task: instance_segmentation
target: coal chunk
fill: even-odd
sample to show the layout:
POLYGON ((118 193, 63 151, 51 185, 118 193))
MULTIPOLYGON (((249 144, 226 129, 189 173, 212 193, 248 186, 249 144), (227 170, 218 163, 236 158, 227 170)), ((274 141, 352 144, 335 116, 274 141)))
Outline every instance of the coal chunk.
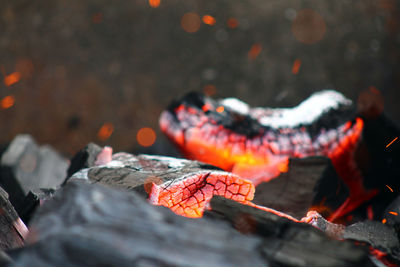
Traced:
POLYGON ((89 143, 72 158, 71 161, 70 165, 67 171, 67 178, 71 176, 75 173, 82 169, 92 167, 95 165, 96 160, 97 156, 102 150, 102 148, 96 144, 92 143, 89 143))
POLYGON ((62 183, 65 178, 68 165, 68 161, 48 145, 38 146, 30 135, 18 135, 11 143, 1 157, 0 178, 0 184, 9 194, 11 202, 19 213, 22 208, 22 203, 29 191, 41 188, 56 188, 62 183))
POLYGON ((268 182, 259 184, 256 188, 254 203, 281 211, 299 219, 305 216, 310 207, 325 206, 325 210, 317 209, 325 216, 329 216, 328 212, 333 210, 339 206, 345 200, 348 195, 348 189, 336 173, 329 158, 323 157, 308 157, 306 158, 290 158, 288 172, 282 173, 276 178, 268 182))
POLYGON ((210 201, 211 211, 204 212, 206 217, 228 221, 231 225, 239 231, 259 236, 263 238, 262 253, 271 261, 279 266, 373 266, 368 257, 367 251, 363 248, 359 247, 348 241, 341 241, 330 238, 321 231, 308 224, 302 223, 298 223, 271 213, 226 199, 219 197, 215 197, 210 201))
POLYGON ((269 262, 261 255, 259 247, 262 243, 262 239, 252 236, 245 236, 230 228, 226 223, 203 219, 191 219, 175 215, 169 209, 151 205, 133 192, 126 192, 97 185, 89 184, 84 181, 72 179, 38 210, 30 225, 31 233, 29 237, 30 243, 20 252, 11 266, 116 266, 269 266, 269 262))

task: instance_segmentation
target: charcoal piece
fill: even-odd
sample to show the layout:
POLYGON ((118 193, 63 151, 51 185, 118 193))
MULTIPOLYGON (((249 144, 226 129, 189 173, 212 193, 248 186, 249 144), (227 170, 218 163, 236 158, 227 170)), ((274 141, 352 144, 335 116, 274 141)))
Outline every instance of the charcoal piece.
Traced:
POLYGON ((102 148, 96 144, 92 143, 89 143, 86 147, 79 151, 71 160, 70 166, 69 167, 67 171, 67 179, 75 173, 82 169, 92 167, 94 166, 96 161, 97 155, 101 152, 102 148))
POLYGON ((206 205, 213 195, 221 195, 242 202, 246 202, 252 200, 254 196, 254 186, 251 182, 241 178, 231 173, 225 172, 214 166, 194 161, 161 156, 140 155, 136 156, 126 153, 117 153, 112 156, 112 160, 105 165, 95 166, 91 168, 84 169, 74 174, 71 178, 87 179, 94 183, 98 183, 122 189, 135 191, 144 197, 148 196, 151 203, 168 207, 178 214, 190 217, 200 217, 206 205))
POLYGON ((55 188, 61 184, 65 177, 68 165, 68 161, 60 155, 48 145, 38 146, 30 135, 18 135, 11 143, 7 149, 3 154, 1 159, 0 180, 0 184, 9 194, 11 201, 18 213, 22 208, 22 203, 29 191, 41 188, 55 188))
POLYGON ((341 241, 330 238, 321 231, 308 224, 298 223, 261 210, 226 199, 219 197, 215 197, 210 201, 211 211, 206 211, 204 215, 207 218, 222 219, 227 221, 240 232, 249 233, 262 237, 263 239, 262 251, 267 258, 274 263, 285 266, 373 266, 369 259, 367 251, 363 247, 358 247, 351 242, 347 241, 341 241))
POLYGON ((387 253, 395 259, 400 263, 400 250, 399 241, 396 234, 395 230, 391 227, 376 221, 366 221, 362 222, 359 222, 346 227, 343 233, 343 239, 349 239, 367 243, 373 247, 383 252, 387 253))
POLYGON ((245 236, 232 229, 225 223, 202 219, 191 219, 176 215, 166 208, 153 206, 133 192, 126 192, 97 185, 89 184, 81 180, 71 180, 37 211, 31 223, 30 243, 18 254, 12 266, 171 266, 269 266, 268 262, 260 253, 258 247, 262 244, 262 239, 252 236, 245 236))
POLYGON ((21 206, 22 207, 19 213, 21 218, 25 223, 29 223, 29 222, 37 207, 52 197, 55 191, 54 189, 37 189, 35 190, 29 191, 28 195, 25 198, 21 206))
MULTIPOLYGON (((333 206, 337 207, 341 204, 340 200, 344 201, 348 194, 347 188, 339 178, 334 169, 329 158, 321 157, 309 157, 305 158, 290 158, 288 172, 282 174, 278 177, 266 183, 262 183, 257 186, 253 203, 275 209, 291 215, 299 219, 305 216, 312 205, 316 206, 323 201, 325 206, 329 208, 333 206)), ((324 216, 329 215, 325 213, 324 216)))
POLYGON ((0 187, 0 250, 15 248, 23 246, 24 242, 24 238, 28 231, 25 225, 18 216, 12 205, 9 201, 7 192, 0 187))

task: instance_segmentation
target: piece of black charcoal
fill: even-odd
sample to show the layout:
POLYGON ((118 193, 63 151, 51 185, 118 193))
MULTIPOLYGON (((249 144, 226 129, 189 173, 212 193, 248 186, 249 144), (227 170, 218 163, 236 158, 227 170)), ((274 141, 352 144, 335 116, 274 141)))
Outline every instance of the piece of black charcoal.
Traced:
POLYGON ((23 202, 29 191, 44 188, 56 188, 62 183, 65 178, 68 165, 68 161, 64 158, 48 145, 38 146, 31 136, 27 135, 17 135, 2 155, 0 165, 0 184, 9 194, 10 200, 17 211, 19 213, 22 208, 23 202))

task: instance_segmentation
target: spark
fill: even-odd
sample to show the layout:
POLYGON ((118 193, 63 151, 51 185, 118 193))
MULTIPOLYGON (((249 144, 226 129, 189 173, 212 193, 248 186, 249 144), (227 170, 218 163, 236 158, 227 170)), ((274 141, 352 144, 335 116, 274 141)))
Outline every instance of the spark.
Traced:
POLYGON ((137 133, 136 137, 137 141, 141 146, 146 147, 153 145, 156 140, 156 134, 153 129, 148 127, 143 127, 145 128, 141 128, 137 133))
POLYGON ((112 134, 114 130, 114 127, 112 123, 104 123, 100 129, 99 128, 98 134, 98 138, 103 141, 104 141, 109 138, 112 134))
POLYGON ((161 0, 148 0, 149 5, 153 8, 155 8, 159 7, 159 6, 161 2, 161 0))
POLYGON ((382 220, 383 225, 384 224, 388 221, 384 218, 383 220, 382 220))
POLYGON ((215 18, 212 16, 208 15, 204 15, 202 18, 203 23, 204 23, 211 26, 215 24, 216 22, 215 18))
POLYGON ((195 13, 191 12, 184 14, 181 20, 181 26, 183 29, 184 30, 189 33, 194 33, 198 31, 200 27, 201 23, 201 21, 199 15, 195 13))
POLYGON ((255 44, 253 44, 248 53, 248 57, 253 60, 258 56, 262 49, 261 45, 257 43, 255 44))
POLYGON ((399 214, 397 212, 389 211, 391 212, 387 212, 393 215, 397 216, 399 214))
POLYGON ((237 27, 238 27, 239 23, 238 23, 237 19, 233 18, 229 18, 227 21, 227 25, 228 27, 233 29, 237 27))
POLYGON ((8 75, 4 78, 4 83, 6 86, 10 86, 16 83, 20 80, 21 76, 22 75, 18 72, 14 72, 8 75))
POLYGON ((6 109, 10 108, 14 105, 15 101, 15 97, 12 95, 8 95, 10 96, 7 96, 0 100, 0 106, 2 109, 6 109))
POLYGON ((390 186, 386 185, 387 188, 392 192, 394 192, 392 188, 390 186))
POLYGON ((300 59, 296 59, 293 64, 292 71, 292 73, 296 75, 296 73, 297 75, 301 66, 301 61, 300 59))
POLYGON ((222 106, 220 106, 216 108, 216 111, 220 113, 222 113, 224 111, 224 107, 222 106))
POLYGON ((386 145, 386 149, 387 148, 394 142, 399 138, 397 137, 393 139, 390 143, 386 145))

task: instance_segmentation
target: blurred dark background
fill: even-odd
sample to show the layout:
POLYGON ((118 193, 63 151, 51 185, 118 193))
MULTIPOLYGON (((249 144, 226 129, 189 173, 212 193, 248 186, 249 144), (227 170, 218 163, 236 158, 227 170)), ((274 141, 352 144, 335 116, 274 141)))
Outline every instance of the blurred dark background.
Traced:
POLYGON ((0 67, 3 80, 0 86, 0 143, 8 143, 17 133, 31 133, 39 143, 49 143, 66 155, 71 155, 91 141, 104 145, 111 145, 116 150, 165 154, 174 154, 175 150, 161 133, 158 126, 158 116, 171 100, 191 91, 202 91, 214 97, 237 97, 254 106, 284 107, 296 105, 313 92, 328 88, 336 89, 355 101, 362 91, 376 89, 380 91, 384 100, 386 114, 395 121, 400 121, 400 66, 399 0, 332 1, 311 0, 307 1, 289 0, 274 1, 254 0, 239 1, 149 0, 113 1, 95 0, 0 1, 0 67), (152 129, 156 138, 153 145, 152 129))

